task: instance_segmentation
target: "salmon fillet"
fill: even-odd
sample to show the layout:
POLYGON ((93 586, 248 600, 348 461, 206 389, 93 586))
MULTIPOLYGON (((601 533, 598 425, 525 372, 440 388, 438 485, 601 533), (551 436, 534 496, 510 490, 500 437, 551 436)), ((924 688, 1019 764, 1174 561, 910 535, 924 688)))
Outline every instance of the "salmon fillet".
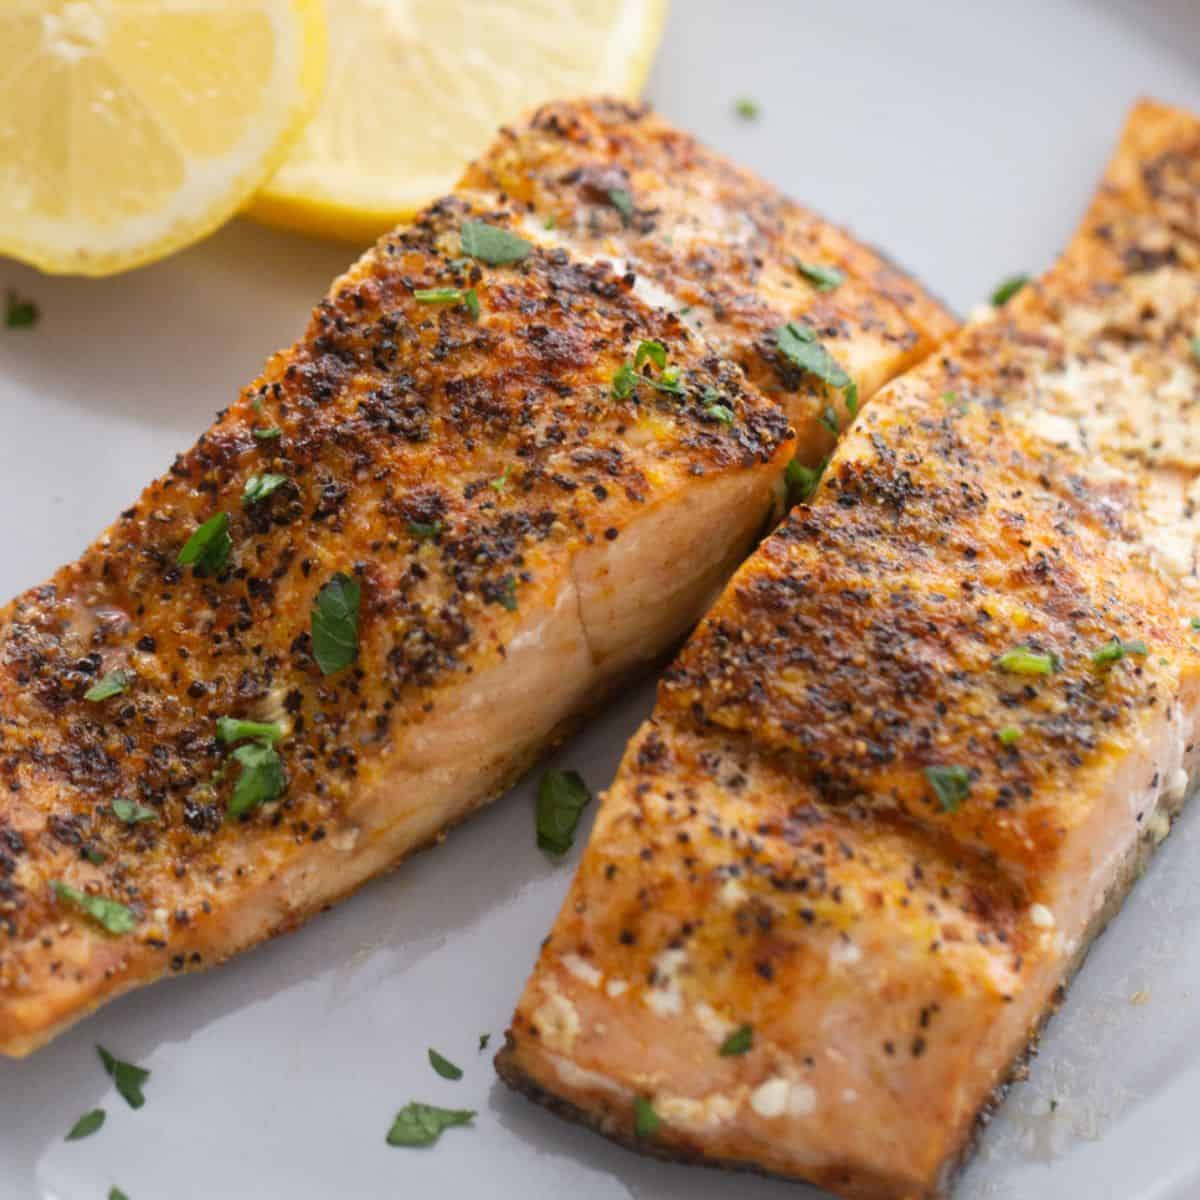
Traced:
POLYGON ((523 127, 502 130, 492 147, 466 171, 459 189, 500 192, 525 211, 521 231, 540 243, 567 245, 575 255, 608 261, 619 274, 632 273, 637 291, 650 303, 675 312, 720 354, 738 363, 762 394, 783 406, 797 434, 796 457, 807 466, 818 464, 857 411, 854 392, 829 387, 780 352, 775 331, 787 321, 802 320, 856 383, 859 404, 953 333, 955 322, 944 307, 878 254, 644 108, 613 101, 545 105, 523 127))
POLYGON ((1200 121, 1148 102, 1135 109, 1099 194, 1060 265, 877 396, 839 446, 812 505, 798 507, 738 572, 661 683, 655 712, 630 743, 565 902, 517 1007, 497 1068, 511 1085, 645 1153, 793 1176, 861 1200, 944 1196, 977 1126, 1150 849, 1164 837, 1195 772, 1200 690, 1196 504, 1200 486, 1200 121))
MULTIPOLYGON (((378 245, 332 286, 299 343, 270 360, 261 378, 76 561, 0 610, 0 1052, 21 1056, 115 994, 173 973, 209 966, 298 923, 421 846, 503 790, 613 688, 670 649, 691 626, 759 534, 794 444, 786 415, 676 315, 638 294, 636 278, 563 248, 514 242, 527 219, 523 206, 476 188, 441 201, 378 245)), ((881 345, 860 385, 864 400, 878 359, 901 361, 881 345)), ((785 317, 802 321, 813 297, 800 294, 785 317)))

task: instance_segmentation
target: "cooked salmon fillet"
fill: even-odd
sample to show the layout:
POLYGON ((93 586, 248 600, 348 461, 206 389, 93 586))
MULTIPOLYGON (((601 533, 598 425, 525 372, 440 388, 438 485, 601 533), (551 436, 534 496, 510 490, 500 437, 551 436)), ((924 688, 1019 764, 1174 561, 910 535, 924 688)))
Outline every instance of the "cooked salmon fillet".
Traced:
POLYGON ((862 1200, 944 1196, 977 1128, 1086 950, 1180 807, 1195 769, 1200 690, 1200 606, 1195 563, 1200 446, 1200 121, 1146 102, 1135 109, 1098 197, 1059 267, 877 396, 838 448, 813 504, 799 507, 740 569, 661 683, 655 712, 629 745, 571 888, 517 1008, 497 1067, 513 1086, 643 1152, 792 1176, 862 1200))
POLYGON ((761 393, 783 406, 797 433, 796 457, 811 467, 826 455, 861 403, 893 377, 925 357, 956 328, 944 307, 878 254, 644 108, 613 101, 545 105, 519 128, 502 130, 492 147, 466 171, 459 189, 504 194, 523 211, 523 232, 540 243, 568 245, 573 254, 610 262, 618 273, 632 272, 637 290, 650 303, 676 312, 718 352, 738 363, 761 393), (802 321, 857 384, 857 394, 830 387, 780 353, 775 331, 787 321, 802 321))
MULTIPOLYGON (((662 655, 686 633, 759 534, 794 444, 786 414, 675 314, 640 295, 634 276, 560 245, 533 247, 517 240, 529 213, 509 199, 474 188, 444 200, 387 238, 335 283, 305 332, 81 558, 0 610, 0 1052, 23 1055, 111 996, 165 975, 213 964, 302 920, 423 845, 502 790, 622 680, 662 655)), ((864 353, 850 329, 838 344, 860 371, 860 395, 902 360, 863 327, 864 353)), ((787 318, 802 321, 813 297, 799 295, 787 318)), ((629 112, 631 149, 641 114, 629 112)))

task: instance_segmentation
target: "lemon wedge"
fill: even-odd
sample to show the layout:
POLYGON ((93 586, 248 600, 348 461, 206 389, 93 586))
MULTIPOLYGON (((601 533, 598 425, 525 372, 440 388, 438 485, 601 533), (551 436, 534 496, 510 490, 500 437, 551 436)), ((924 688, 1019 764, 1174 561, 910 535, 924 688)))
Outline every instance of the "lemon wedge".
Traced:
POLYGON ((155 260, 209 233, 240 208, 280 163, 319 101, 325 60, 324 10, 321 0, 0 0, 0 251, 52 273, 105 275, 155 260))
POLYGON ((361 241, 377 236, 453 186, 468 161, 484 149, 499 127, 541 102, 604 93, 633 99, 642 88, 661 37, 667 0, 327 0, 330 41, 329 79, 320 108, 281 169, 253 201, 249 214, 270 224, 324 236, 361 241))

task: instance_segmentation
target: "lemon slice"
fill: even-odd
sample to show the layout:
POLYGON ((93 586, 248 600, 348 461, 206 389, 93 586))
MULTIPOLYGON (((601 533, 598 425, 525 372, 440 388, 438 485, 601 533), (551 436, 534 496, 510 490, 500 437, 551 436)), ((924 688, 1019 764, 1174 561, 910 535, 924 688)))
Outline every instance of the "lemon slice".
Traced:
POLYGON ((365 240, 380 234, 453 186, 468 161, 484 149, 499 126, 544 101, 605 93, 633 99, 640 91, 661 38, 667 0, 328 0, 331 63, 322 105, 282 168, 255 199, 249 214, 265 222, 318 235, 365 240))
POLYGON ((154 260, 205 235, 238 210, 279 164, 319 100, 325 56, 324 14, 321 0, 0 0, 0 251, 54 273, 108 274, 154 260))

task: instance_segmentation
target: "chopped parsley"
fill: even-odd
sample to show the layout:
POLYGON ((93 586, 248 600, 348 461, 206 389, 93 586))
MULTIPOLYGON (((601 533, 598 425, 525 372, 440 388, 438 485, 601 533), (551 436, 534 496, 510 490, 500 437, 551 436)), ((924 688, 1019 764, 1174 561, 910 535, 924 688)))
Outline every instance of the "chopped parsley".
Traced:
POLYGON ((128 1196, 119 1188, 114 1185, 110 1190, 108 1196, 108 1200, 129 1200, 128 1196))
POLYGON ((439 521, 424 523, 409 520, 406 526, 412 535, 423 540, 436 540, 443 530, 443 523, 439 521))
POLYGON ((967 768, 957 765, 938 765, 926 767, 924 773, 941 807, 943 812, 957 812, 963 800, 967 798, 970 787, 970 777, 967 768))
POLYGON ((825 293, 833 291, 844 282, 845 275, 839 268, 807 263, 793 259, 795 268, 803 277, 811 283, 818 292, 825 293))
POLYGON ((753 1047, 753 1028, 748 1024, 744 1024, 731 1032, 722 1042, 719 1048, 719 1055, 724 1056, 739 1056, 745 1054, 753 1047))
POLYGON ((81 855, 85 860, 94 865, 100 865, 107 861, 107 856, 104 852, 93 846, 88 845, 81 848, 81 855))
POLYGON ((704 409, 704 415, 723 424, 727 425, 732 424, 734 417, 733 411, 726 405, 722 403, 708 403, 704 409))
POLYGON ((1010 277, 1001 282, 993 291, 990 298, 991 304, 996 307, 1000 307, 1004 305, 1029 283, 1030 277, 1026 274, 1018 274, 1010 277))
POLYGON ((105 1109, 93 1109, 80 1117, 65 1136, 65 1140, 70 1141, 80 1140, 88 1137, 95 1133, 104 1125, 106 1118, 105 1109))
POLYGON ((414 299, 421 303, 442 304, 465 307, 473 318, 478 318, 482 309, 475 289, 443 288, 434 289, 420 289, 413 292, 414 299))
POLYGON ((503 473, 498 477, 490 481, 488 486, 498 493, 502 493, 506 490, 510 477, 512 469, 512 464, 510 463, 505 466, 503 473))
POLYGON ((281 437, 282 431, 280 427, 266 427, 253 429, 253 437, 261 441, 274 440, 281 437))
MULTIPOLYGON (((819 341, 810 327, 794 322, 790 322, 775 331, 778 348, 791 363, 807 373, 812 374, 830 387, 843 392, 850 417, 855 418, 858 410, 858 393, 856 383, 819 341)), ((828 421, 823 413, 821 420, 835 435, 839 432, 836 416, 828 421)), ((827 408, 826 414, 833 412, 827 408)))
POLYGON ((478 1052, 481 1053, 488 1048, 490 1040, 490 1033, 483 1033, 479 1035, 478 1052))
POLYGON ((411 1102, 398 1113, 386 1137, 387 1145, 406 1147, 424 1147, 434 1144, 445 1129, 470 1123, 476 1115, 475 1110, 452 1110, 417 1102, 411 1102))
POLYGON ((634 1098, 634 1126, 636 1135, 640 1138, 650 1138, 656 1135, 661 1126, 661 1120, 649 1100, 639 1095, 634 1098))
POLYGON ((824 426, 836 437, 840 432, 840 423, 835 409, 830 405, 826 405, 823 410, 819 418, 819 422, 824 426))
POLYGON ((1193 358, 1200 362, 1200 337, 1193 337, 1190 342, 1190 348, 1193 358))
POLYGON ((461 234, 462 254, 476 258, 491 266, 507 265, 521 261, 533 250, 531 243, 507 230, 478 221, 470 221, 463 224, 461 234))
POLYGON ((613 377, 611 388, 612 397, 619 401, 627 399, 634 393, 642 378, 635 370, 633 364, 627 361, 618 370, 613 377))
POLYGON ((36 303, 31 300, 20 298, 15 292, 10 290, 6 295, 6 307, 5 326, 12 329, 21 328, 32 328, 37 324, 40 318, 40 310, 36 303))
POLYGON ((195 569, 202 569, 215 575, 226 565, 232 548, 232 540, 229 533, 229 515, 224 512, 220 512, 200 525, 189 538, 177 556, 177 565, 182 566, 194 565, 195 569))
POLYGON ((1007 725, 997 731, 997 737, 1001 744, 1005 746, 1009 746, 1016 742, 1020 736, 1020 729, 1014 725, 1007 725))
POLYGON ((121 797, 116 797, 109 806, 113 814, 118 820, 127 825, 132 825, 157 820, 158 816, 155 810, 145 807, 130 799, 121 797))
POLYGON ((685 392, 680 377, 680 368, 676 366, 671 366, 662 370, 659 379, 648 378, 646 379, 656 390, 675 395, 681 395, 685 392))
POLYGON ((314 602, 311 621, 311 629, 314 657, 324 676, 334 674, 351 665, 358 656, 358 632, 361 595, 360 585, 354 578, 339 571, 321 589, 314 602))
POLYGON ((1128 655, 1145 656, 1148 652, 1145 642, 1141 640, 1122 641, 1119 637, 1114 637, 1094 653, 1090 659, 1094 665, 1101 668, 1109 666, 1123 659, 1128 655))
POLYGON ((243 505, 252 505, 270 496, 288 481, 286 476, 275 474, 268 473, 260 475, 253 475, 246 480, 241 498, 243 505))
POLYGON ((536 825, 537 844, 541 849, 556 854, 563 854, 571 848, 581 813, 591 799, 587 786, 578 772, 551 768, 544 773, 539 786, 536 808, 536 825))
POLYGON ((217 719, 217 733, 220 740, 227 745, 252 739, 262 740, 271 744, 277 743, 283 737, 283 730, 279 724, 257 722, 223 716, 217 719))
POLYGON ((1054 653, 1039 651, 1025 645, 1019 645, 1000 655, 995 661, 995 666, 1000 670, 1010 673, 1032 675, 1049 675, 1061 670, 1061 662, 1054 653))
POLYGON ((518 611, 518 601, 516 591, 516 579, 510 574, 505 577, 495 598, 497 603, 510 612, 518 611))
POLYGON ((809 501, 815 493, 829 461, 826 455, 816 467, 808 467, 795 458, 789 462, 784 475, 786 491, 786 503, 788 507, 809 501))
POLYGON ((749 97, 740 97, 734 101, 734 113, 743 120, 755 120, 760 116, 761 112, 759 104, 749 97))
POLYGON ((240 766, 241 770, 227 808, 227 817, 237 818, 264 804, 276 799, 285 791, 286 781, 280 756, 271 745, 261 742, 251 742, 237 747, 231 756, 240 766))
POLYGON ((463 1070, 432 1048, 428 1048, 428 1055, 431 1066, 438 1075, 449 1080, 460 1080, 463 1075, 463 1070))
POLYGON ((556 214, 551 214, 546 217, 543 223, 543 228, 546 230, 554 230, 557 225, 557 218, 556 214))
POLYGON ((117 1092, 123 1097, 132 1109, 139 1109, 144 1105, 145 1099, 142 1089, 150 1074, 148 1070, 117 1058, 101 1046, 97 1044, 96 1049, 106 1072, 113 1080, 117 1092))
POLYGON ((83 892, 58 881, 51 881, 51 888, 58 899, 74 906, 111 933, 118 935, 130 932, 136 927, 137 921, 131 910, 124 904, 106 897, 83 892))
POLYGON ((634 207, 629 190, 618 188, 607 190, 607 200, 620 213, 623 225, 628 226, 633 219, 634 207))
POLYGON ((85 692, 84 699, 92 702, 100 702, 120 694, 127 690, 129 680, 126 672, 120 669, 114 669, 106 674, 90 688, 85 692))
POLYGON ((661 370, 666 367, 667 359, 667 351, 661 343, 655 340, 640 341, 635 353, 634 368, 638 370, 648 361, 652 362, 661 370))

